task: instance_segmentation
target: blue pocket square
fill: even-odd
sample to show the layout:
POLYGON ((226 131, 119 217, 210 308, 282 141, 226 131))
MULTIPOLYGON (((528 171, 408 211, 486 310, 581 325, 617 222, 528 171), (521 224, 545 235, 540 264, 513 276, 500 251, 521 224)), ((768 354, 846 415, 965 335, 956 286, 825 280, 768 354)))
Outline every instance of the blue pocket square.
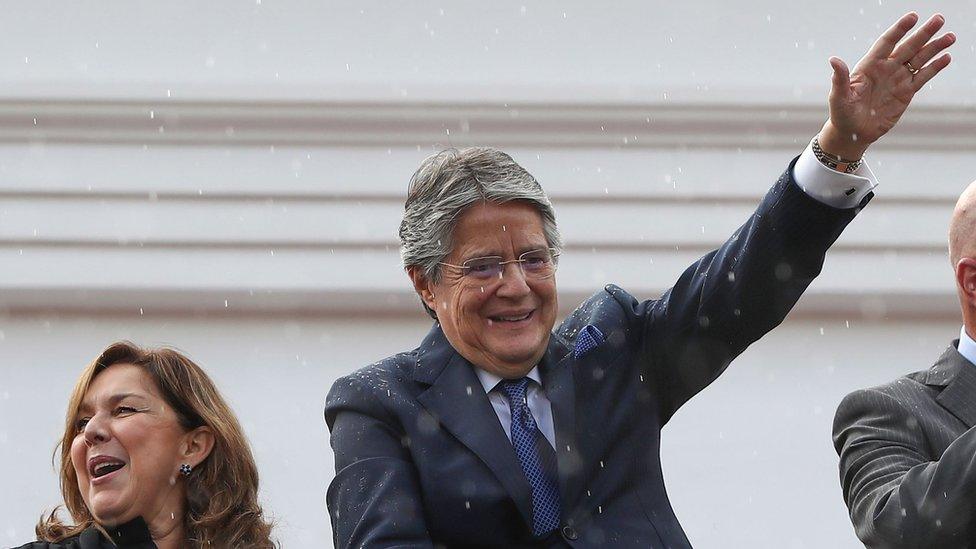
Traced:
POLYGON ((593 349, 602 344, 605 340, 604 336, 600 330, 594 325, 585 325, 575 340, 574 358, 578 359, 593 349))

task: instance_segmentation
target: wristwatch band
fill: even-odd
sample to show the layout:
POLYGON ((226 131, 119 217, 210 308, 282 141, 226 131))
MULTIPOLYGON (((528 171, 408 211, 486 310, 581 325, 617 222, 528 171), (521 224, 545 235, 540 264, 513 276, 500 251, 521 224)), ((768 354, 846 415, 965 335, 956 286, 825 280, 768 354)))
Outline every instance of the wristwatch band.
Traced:
POLYGON ((845 173, 852 173, 858 169, 863 162, 863 158, 855 160, 849 160, 839 156, 824 151, 820 145, 817 136, 812 141, 812 149, 815 156, 821 163, 830 168, 845 173))

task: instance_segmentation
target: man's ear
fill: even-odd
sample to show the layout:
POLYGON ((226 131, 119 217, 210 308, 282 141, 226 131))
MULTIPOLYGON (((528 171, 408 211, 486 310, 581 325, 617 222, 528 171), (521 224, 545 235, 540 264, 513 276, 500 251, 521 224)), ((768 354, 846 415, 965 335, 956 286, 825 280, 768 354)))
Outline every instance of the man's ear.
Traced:
POLYGON ((427 277, 419 267, 411 266, 407 270, 416 291, 425 305, 432 310, 436 310, 435 297, 433 291, 433 286, 427 277))
POLYGON ((957 285, 962 293, 966 296, 966 300, 970 306, 976 307, 976 259, 968 257, 964 257, 957 262, 955 269, 955 274, 957 285))
POLYGON ((184 439, 183 454, 182 456, 183 462, 195 468, 207 458, 212 451, 215 441, 213 430, 208 426, 200 426, 187 433, 184 439))

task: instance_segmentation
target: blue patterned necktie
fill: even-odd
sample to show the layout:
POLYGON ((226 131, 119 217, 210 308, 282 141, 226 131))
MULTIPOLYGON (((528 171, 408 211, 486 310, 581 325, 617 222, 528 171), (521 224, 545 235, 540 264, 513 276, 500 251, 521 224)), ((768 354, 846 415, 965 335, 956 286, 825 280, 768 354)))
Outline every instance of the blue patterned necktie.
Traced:
POLYGON ((557 528, 560 522, 561 510, 556 457, 555 451, 542 434, 529 410, 526 397, 529 377, 512 380, 503 380, 498 386, 508 399, 511 412, 511 437, 514 448, 523 471, 531 487, 533 518, 532 530, 535 536, 541 536, 557 528))

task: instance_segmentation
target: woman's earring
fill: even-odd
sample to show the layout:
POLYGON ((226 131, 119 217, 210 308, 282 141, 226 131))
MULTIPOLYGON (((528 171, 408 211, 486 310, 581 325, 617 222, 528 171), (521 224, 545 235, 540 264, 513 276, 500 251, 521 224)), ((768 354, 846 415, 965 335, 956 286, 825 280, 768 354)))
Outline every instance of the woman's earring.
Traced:
POLYGON ((184 476, 188 476, 190 475, 192 471, 192 467, 188 464, 185 463, 180 465, 180 473, 184 476))

